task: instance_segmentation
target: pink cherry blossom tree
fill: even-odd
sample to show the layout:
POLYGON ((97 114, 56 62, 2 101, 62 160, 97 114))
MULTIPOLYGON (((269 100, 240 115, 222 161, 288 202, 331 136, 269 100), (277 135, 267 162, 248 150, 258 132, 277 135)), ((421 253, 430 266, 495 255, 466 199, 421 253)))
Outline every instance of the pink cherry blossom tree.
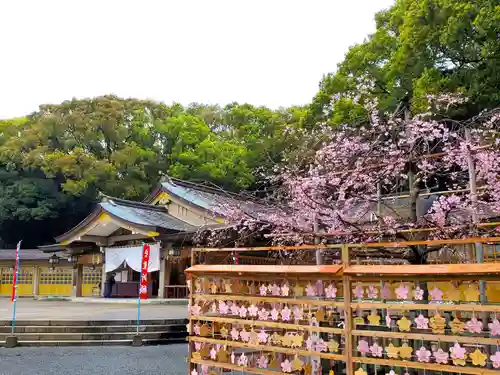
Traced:
MULTIPOLYGON (((438 96, 429 96, 429 112, 412 115, 403 107, 394 114, 379 114, 375 102, 364 103, 371 114, 369 121, 359 124, 347 124, 338 128, 320 127, 318 132, 309 136, 317 142, 308 141, 303 143, 315 151, 310 159, 306 158, 310 151, 302 153, 303 160, 294 159, 273 171, 269 177, 276 187, 265 201, 250 207, 247 201, 221 204, 220 210, 243 238, 251 232, 263 234, 277 242, 298 243, 309 242, 321 232, 322 240, 346 243, 369 242, 394 239, 399 240, 449 238, 484 235, 495 228, 481 224, 493 217, 500 215, 500 144, 498 134, 500 127, 500 109, 493 110, 464 121, 446 119, 446 110, 466 100, 458 95, 447 94, 438 96), (471 162, 478 189, 471 192, 470 181, 471 162), (418 206, 427 201, 428 207, 423 210, 418 206), (418 234, 413 234, 407 229, 419 229, 418 234), (401 192, 405 192, 407 197, 400 199, 401 192)), ((375 250, 404 258, 415 264, 426 263, 429 253, 441 248, 412 247, 404 250, 375 250)))

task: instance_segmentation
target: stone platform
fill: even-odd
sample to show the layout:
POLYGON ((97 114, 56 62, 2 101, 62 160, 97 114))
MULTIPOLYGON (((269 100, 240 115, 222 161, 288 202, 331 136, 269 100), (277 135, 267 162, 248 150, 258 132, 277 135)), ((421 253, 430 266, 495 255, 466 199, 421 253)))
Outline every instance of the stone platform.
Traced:
MULTIPOLYGON (((36 297, 35 300, 40 301, 66 301, 78 303, 86 303, 109 304, 128 304, 137 305, 137 298, 111 298, 89 297, 50 297, 52 296, 45 297, 36 297)), ((188 299, 171 299, 151 298, 153 299, 141 300, 141 305, 182 305, 187 306, 188 302, 188 299)))
MULTIPOLYGON (((91 301, 82 300, 77 303, 69 301, 35 300, 26 298, 20 298, 17 302, 17 306, 16 319, 21 320, 133 320, 137 319, 137 300, 122 303, 118 302, 110 302, 100 303, 98 298, 91 301)), ((156 304, 147 303, 141 305, 141 319, 149 320, 154 319, 183 319, 187 318, 187 306, 183 305, 178 305, 156 304)), ((7 298, 0 298, 0 320, 11 320, 13 303, 7 298)))
POLYGON ((118 321, 114 320, 104 321, 73 321, 65 320, 61 321, 45 320, 16 321, 14 336, 12 333, 10 321, 0 321, 0 345, 9 348, 16 346, 86 346, 133 345, 137 341, 137 345, 161 345, 185 342, 187 334, 186 327, 187 319, 167 319, 163 320, 142 320, 138 328, 135 321, 118 321), (10 342, 14 339, 15 343, 10 342))
MULTIPOLYGON (((21 346, 59 346, 131 345, 136 335, 137 325, 137 306, 129 303, 100 303, 95 302, 83 303, 73 303, 69 301, 40 301, 29 299, 19 299, 17 303, 15 334, 21 346)), ((185 341, 187 317, 187 307, 182 305, 142 304, 141 309, 141 319, 139 330, 143 344, 166 344, 185 341)), ((7 298, 2 298, 0 302, 0 347, 6 345, 7 338, 11 335, 11 324, 13 303, 7 298)))

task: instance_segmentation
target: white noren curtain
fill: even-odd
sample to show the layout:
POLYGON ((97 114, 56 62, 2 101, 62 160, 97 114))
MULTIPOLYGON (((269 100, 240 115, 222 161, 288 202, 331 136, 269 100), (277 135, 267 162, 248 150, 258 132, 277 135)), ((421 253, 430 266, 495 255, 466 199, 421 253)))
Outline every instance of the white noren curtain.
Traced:
MULTIPOLYGON (((105 248, 105 272, 110 272, 116 270, 124 262, 131 268, 137 272, 141 272, 142 252, 143 246, 136 246, 134 247, 117 247, 105 248)), ((158 271, 160 268, 160 243, 150 244, 151 252, 148 267, 148 272, 158 271)))

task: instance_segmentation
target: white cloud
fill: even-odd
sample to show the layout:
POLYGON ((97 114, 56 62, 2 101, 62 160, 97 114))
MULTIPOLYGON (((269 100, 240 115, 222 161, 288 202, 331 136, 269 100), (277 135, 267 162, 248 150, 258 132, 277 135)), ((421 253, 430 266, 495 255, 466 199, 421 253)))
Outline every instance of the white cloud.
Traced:
POLYGON ((184 104, 195 102, 224 104, 235 101, 274 107, 308 103, 315 93, 322 75, 335 69, 350 45, 363 40, 374 28, 374 12, 392 5, 392 0, 135 0, 0 0, 0 118, 21 116, 37 109, 39 104, 60 102, 73 97, 86 97, 112 93, 126 97, 149 98, 170 103, 174 101, 184 104))

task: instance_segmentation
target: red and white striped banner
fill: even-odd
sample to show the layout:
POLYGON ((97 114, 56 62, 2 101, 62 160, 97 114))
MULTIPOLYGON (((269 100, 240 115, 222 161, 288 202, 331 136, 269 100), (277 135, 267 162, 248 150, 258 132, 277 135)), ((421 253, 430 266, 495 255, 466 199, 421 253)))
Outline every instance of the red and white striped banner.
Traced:
POLYGON ((148 244, 144 244, 143 247, 141 267, 141 271, 140 292, 140 299, 147 299, 148 297, 148 267, 150 256, 150 247, 148 244))
POLYGON ((19 241, 16 248, 16 252, 15 263, 13 272, 12 293, 11 300, 13 303, 16 299, 17 295, 17 289, 18 277, 20 258, 20 251, 21 241, 19 241))

